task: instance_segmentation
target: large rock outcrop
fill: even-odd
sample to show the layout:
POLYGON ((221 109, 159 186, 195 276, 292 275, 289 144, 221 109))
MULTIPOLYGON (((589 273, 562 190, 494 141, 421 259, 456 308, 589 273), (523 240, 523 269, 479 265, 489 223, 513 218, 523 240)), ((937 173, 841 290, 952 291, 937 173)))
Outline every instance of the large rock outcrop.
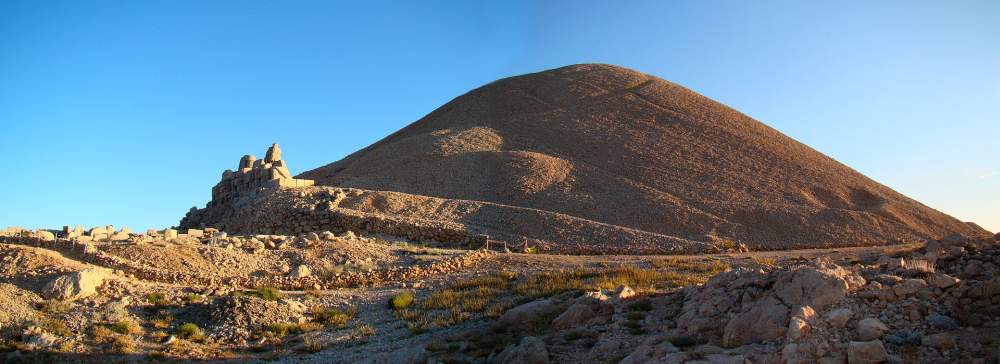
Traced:
POLYGON ((87 297, 96 294, 96 289, 100 287, 107 275, 105 271, 97 269, 87 269, 76 272, 68 273, 57 277, 49 282, 42 288, 41 295, 46 299, 69 300, 74 300, 87 297))

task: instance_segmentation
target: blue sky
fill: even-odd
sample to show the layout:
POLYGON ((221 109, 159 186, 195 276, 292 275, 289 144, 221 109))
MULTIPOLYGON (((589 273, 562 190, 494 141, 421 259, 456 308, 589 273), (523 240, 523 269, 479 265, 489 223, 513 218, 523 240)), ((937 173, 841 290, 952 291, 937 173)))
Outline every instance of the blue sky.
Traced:
POLYGON ((930 206, 995 231, 1000 230, 1000 26, 1000 1, 878 1, 813 2, 793 1, 499 2, 441 1, 422 2, 134 1, 10 1, 0 2, 0 155, 5 156, 0 192, 0 225, 44 226, 116 224, 139 229, 174 225, 192 205, 204 206, 223 169, 235 167, 241 154, 261 155, 271 142, 281 143, 293 174, 332 162, 408 124, 464 92, 498 78, 578 63, 614 63, 672 80, 737 109, 930 206))

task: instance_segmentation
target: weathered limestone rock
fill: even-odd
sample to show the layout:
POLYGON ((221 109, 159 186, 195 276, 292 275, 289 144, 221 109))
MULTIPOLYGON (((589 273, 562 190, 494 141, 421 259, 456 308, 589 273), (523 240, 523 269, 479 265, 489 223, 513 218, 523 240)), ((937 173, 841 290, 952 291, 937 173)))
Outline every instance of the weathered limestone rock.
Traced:
POLYGON ((798 340, 806 336, 809 332, 811 328, 809 324, 806 321, 806 320, 800 317, 791 317, 786 335, 789 340, 798 340))
POLYGON ((913 279, 906 279, 899 283, 893 286, 893 291, 896 296, 902 298, 914 294, 928 286, 924 280, 915 278, 913 279))
POLYGON ((809 267, 796 270, 779 277, 775 284, 775 294, 786 304, 793 307, 800 306, 810 306, 821 311, 827 306, 844 298, 848 289, 848 285, 846 281, 832 272, 809 267))
POLYGON ((629 298, 635 296, 635 291, 631 288, 626 285, 619 285, 615 290, 612 297, 616 299, 621 300, 629 298))
POLYGON ((959 282, 960 280, 947 274, 940 272, 938 272, 928 277, 926 282, 935 287, 942 289, 948 288, 953 286, 959 282))
POLYGON ((853 311, 848 308, 839 308, 830 311, 826 315, 826 319, 829 324, 834 328, 841 328, 845 327, 847 323, 853 315, 853 311))
POLYGON ((51 281, 43 287, 41 294, 45 299, 72 300, 86 297, 96 293, 96 288, 100 286, 106 276, 106 272, 95 269, 86 269, 81 271, 69 273, 58 277, 51 281))
POLYGON ((591 306, 591 305, 579 302, 574 304, 552 321, 552 327, 558 329, 563 329, 581 326, 585 324, 589 321, 596 315, 591 306))
POLYGON ((874 340, 872 341, 851 341, 848 346, 848 364, 874 364, 883 362, 887 359, 888 354, 881 341, 874 340))
POLYGON ((546 317, 558 312, 558 307, 551 300, 545 299, 541 299, 517 306, 509 310, 501 316, 498 321, 502 324, 515 330, 530 330, 549 322, 544 322, 546 317))
POLYGON ((299 265, 293 269, 289 275, 290 278, 295 278, 295 279, 308 277, 312 275, 311 269, 305 265, 299 265))
POLYGON ((859 340, 864 341, 877 340, 884 336, 889 329, 886 325, 877 319, 873 318, 866 318, 858 322, 857 327, 858 336, 859 340))
POLYGON ((542 340, 532 336, 527 336, 523 338, 519 344, 509 346, 497 355, 495 362, 502 364, 545 364, 549 363, 549 355, 544 342, 542 340))
POLYGON ((768 297, 754 303, 750 309, 733 317, 724 328, 723 337, 723 345, 727 347, 736 347, 751 343, 779 338, 786 333, 789 320, 789 309, 774 297, 768 297))

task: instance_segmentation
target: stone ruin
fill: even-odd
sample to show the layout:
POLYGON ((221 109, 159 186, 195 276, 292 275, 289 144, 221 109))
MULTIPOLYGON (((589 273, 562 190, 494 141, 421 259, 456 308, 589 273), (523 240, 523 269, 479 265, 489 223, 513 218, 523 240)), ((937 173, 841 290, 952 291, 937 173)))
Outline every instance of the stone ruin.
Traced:
POLYGON ((252 155, 245 155, 240 159, 237 171, 225 170, 222 175, 222 180, 212 188, 212 199, 205 207, 211 207, 231 202, 243 196, 255 194, 260 188, 277 187, 304 187, 313 185, 315 181, 293 178, 282 158, 281 151, 276 142, 267 151, 264 160, 258 159, 252 155))

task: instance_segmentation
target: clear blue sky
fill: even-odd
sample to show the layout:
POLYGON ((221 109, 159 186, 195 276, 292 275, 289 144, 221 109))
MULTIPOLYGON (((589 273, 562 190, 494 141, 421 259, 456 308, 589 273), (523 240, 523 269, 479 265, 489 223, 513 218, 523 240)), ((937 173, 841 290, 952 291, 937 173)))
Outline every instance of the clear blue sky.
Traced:
POLYGON ((418 119, 454 97, 497 78, 578 63, 597 62, 622 65, 674 81, 742 111, 929 206, 996 231, 1000 221, 1000 1, 725 1, 571 2, 501 1, 489 6, 476 1, 386 3, 315 1, 5 1, 0 2, 0 155, 4 156, 0 185, 0 226, 124 225, 137 229, 174 225, 192 205, 204 206, 223 169, 234 168, 243 153, 262 155, 271 142, 280 142, 294 174, 334 161, 418 119))

